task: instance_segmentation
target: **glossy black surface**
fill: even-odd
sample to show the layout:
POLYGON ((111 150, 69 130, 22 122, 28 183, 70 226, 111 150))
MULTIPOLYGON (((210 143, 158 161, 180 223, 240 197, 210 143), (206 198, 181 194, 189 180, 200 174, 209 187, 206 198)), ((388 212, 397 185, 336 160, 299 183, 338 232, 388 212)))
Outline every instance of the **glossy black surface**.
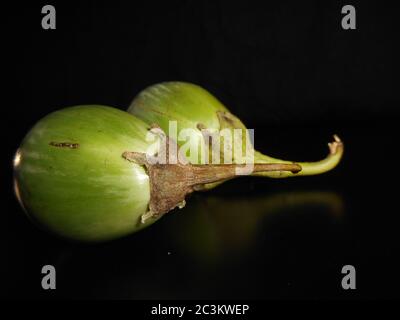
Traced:
MULTIPOLYGON (((374 163, 365 160, 362 150, 373 144, 376 151, 383 152, 379 136, 367 139, 361 135, 345 135, 343 136, 347 149, 343 163, 334 171, 322 176, 296 178, 285 180, 265 180, 258 178, 243 178, 229 182, 207 193, 196 194, 189 198, 184 209, 171 212, 153 226, 129 237, 108 243, 93 245, 83 245, 68 243, 39 231, 26 219, 17 203, 13 201, 7 213, 3 233, 7 242, 7 275, 6 282, 13 297, 48 298, 52 297, 85 298, 171 299, 202 298, 358 298, 393 297, 396 293, 399 236, 397 231, 399 220, 395 205, 395 192, 389 188, 387 176, 370 168, 374 163), (57 272, 57 291, 46 293, 40 287, 41 267, 46 264, 55 265, 57 272), (351 292, 341 289, 341 267, 347 264, 355 265, 357 272, 357 289, 351 292)), ((317 150, 325 151, 325 146, 312 149, 311 135, 304 146, 312 154, 317 150)), ((284 139, 286 150, 295 150, 294 146, 284 139)), ((382 156, 381 163, 390 163, 389 157, 382 156)))
POLYGON ((2 295, 14 298, 117 298, 138 299, 237 298, 341 298, 345 299, 398 297, 399 214, 397 177, 398 95, 397 56, 394 51, 397 36, 394 26, 395 10, 368 2, 356 3, 359 28, 352 33, 340 29, 341 3, 300 2, 259 6, 218 1, 206 5, 174 1, 155 6, 148 4, 103 3, 91 1, 73 4, 55 3, 58 15, 57 30, 45 32, 40 28, 40 3, 8 9, 9 24, 14 26, 5 37, 8 87, 4 92, 2 158, 2 224, 2 295), (12 193, 12 157, 21 140, 32 125, 47 113, 69 105, 96 103, 125 108, 136 94, 147 85, 165 80, 183 80, 198 83, 216 95, 251 128, 255 128, 255 144, 257 149, 273 156, 296 160, 317 160, 326 155, 332 134, 338 133, 345 143, 345 156, 338 168, 324 175, 283 180, 244 178, 231 181, 207 193, 199 193, 189 197, 185 209, 172 211, 150 228, 121 240, 95 245, 69 243, 38 230, 28 221, 12 193), (55 265, 57 272, 57 290, 48 292, 41 289, 41 267, 46 264, 55 265), (347 292, 341 288, 342 266, 354 265, 357 272, 357 290, 347 292))

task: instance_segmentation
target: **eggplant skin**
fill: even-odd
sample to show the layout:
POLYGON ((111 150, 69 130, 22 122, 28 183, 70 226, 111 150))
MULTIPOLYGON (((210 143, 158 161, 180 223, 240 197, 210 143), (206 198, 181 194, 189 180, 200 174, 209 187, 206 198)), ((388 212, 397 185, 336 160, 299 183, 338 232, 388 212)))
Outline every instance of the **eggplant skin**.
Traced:
POLYGON ((148 145, 145 138, 149 128, 146 124, 137 118, 121 110, 105 106, 91 105, 66 108, 52 113, 40 120, 28 133, 16 153, 14 160, 14 187, 18 199, 30 218, 46 229, 62 237, 73 240, 91 242, 111 240, 137 231, 157 220, 153 219, 146 223, 142 224, 139 217, 147 211, 150 198, 149 178, 142 166, 125 160, 121 155, 126 151, 146 152, 148 145))
POLYGON ((161 127, 165 132, 168 132, 170 120, 177 121, 178 132, 187 128, 198 130, 198 124, 202 124, 206 128, 220 129, 220 123, 217 115, 217 111, 229 111, 220 101, 200 86, 190 83, 184 82, 173 81, 155 84, 141 91, 132 101, 127 111, 148 123, 155 123, 161 127))

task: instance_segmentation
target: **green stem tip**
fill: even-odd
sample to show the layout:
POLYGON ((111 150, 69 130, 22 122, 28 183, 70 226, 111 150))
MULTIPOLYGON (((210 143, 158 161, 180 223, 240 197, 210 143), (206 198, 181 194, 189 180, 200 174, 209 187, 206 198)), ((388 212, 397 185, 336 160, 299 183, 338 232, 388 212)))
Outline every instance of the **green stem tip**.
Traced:
MULTIPOLYGON (((344 147, 343 143, 336 133, 333 137, 334 139, 332 142, 328 143, 329 153, 327 157, 319 161, 313 162, 294 162, 303 167, 301 171, 295 174, 289 171, 261 172, 257 172, 252 175, 259 176, 275 178, 283 178, 295 176, 304 176, 321 174, 329 171, 336 167, 341 160, 344 151, 344 147)), ((289 161, 273 158, 265 155, 255 150, 254 159, 255 163, 293 163, 293 161, 289 161)))

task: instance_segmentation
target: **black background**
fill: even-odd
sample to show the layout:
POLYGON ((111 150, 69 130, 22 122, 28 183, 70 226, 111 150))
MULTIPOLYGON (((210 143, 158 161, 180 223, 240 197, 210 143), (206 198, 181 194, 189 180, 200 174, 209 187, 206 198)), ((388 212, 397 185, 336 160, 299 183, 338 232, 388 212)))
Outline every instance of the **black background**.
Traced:
POLYGON ((254 3, 218 0, 207 2, 182 1, 146 2, 109 1, 51 2, 57 9, 57 30, 41 29, 41 9, 47 2, 8 5, 4 10, 6 25, 3 29, 4 75, 2 118, 2 215, 3 275, 1 295, 14 298, 118 298, 148 299, 325 298, 357 299, 398 297, 399 210, 397 206, 396 161, 399 90, 396 46, 398 42, 398 11, 387 3, 368 1, 277 1, 254 3), (34 123, 51 111, 77 104, 101 104, 126 109, 133 97, 148 85, 167 80, 189 81, 205 87, 255 131, 255 146, 269 155, 296 160, 316 160, 327 154, 326 144, 334 133, 338 133, 345 143, 345 157, 338 168, 325 175, 284 180, 271 180, 244 178, 232 181, 208 193, 191 196, 184 211, 170 213, 154 226, 124 239, 92 246, 68 243, 39 231, 27 221, 14 197, 12 189, 12 156, 25 134, 34 123), (48 292, 41 289, 41 266, 51 264, 57 268, 57 290, 48 292), (347 264, 355 265, 357 272, 357 289, 345 291, 341 287, 341 267, 347 264), (357 30, 341 29, 341 7, 346 4, 355 5, 357 15, 357 30))

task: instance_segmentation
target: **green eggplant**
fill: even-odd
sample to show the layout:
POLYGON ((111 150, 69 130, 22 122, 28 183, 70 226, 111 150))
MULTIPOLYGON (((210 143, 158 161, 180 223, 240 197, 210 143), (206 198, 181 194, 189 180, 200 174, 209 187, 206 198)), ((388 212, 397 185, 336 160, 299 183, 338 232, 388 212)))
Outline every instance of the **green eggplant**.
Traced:
MULTIPOLYGON (((211 183, 235 177, 238 165, 195 165, 185 162, 172 163, 168 161, 164 163, 155 161, 155 157, 173 142, 136 117, 118 109, 104 106, 76 106, 53 112, 42 119, 31 129, 22 142, 14 157, 14 188, 18 199, 30 218, 44 228, 60 236, 74 240, 91 242, 110 240, 130 234, 152 224, 164 214, 175 208, 184 206, 186 195, 202 187, 206 183, 211 183)), ((298 171, 302 168, 295 164, 261 164, 254 167, 254 171, 285 170, 298 171)))
MULTIPOLYGON (((169 132, 170 121, 176 121, 178 134, 184 129, 191 128, 191 141, 197 145, 205 145, 207 133, 225 129, 239 129, 246 130, 245 125, 235 116, 218 100, 206 90, 194 84, 182 82, 163 82, 149 87, 140 92, 133 100, 127 111, 150 124, 157 124, 165 132, 169 132)), ((301 166, 302 170, 297 173, 286 171, 255 172, 254 175, 275 178, 283 178, 295 176, 317 175, 332 170, 341 160, 344 148, 342 142, 337 135, 334 135, 334 141, 328 144, 329 148, 329 153, 327 157, 319 161, 313 162, 294 162, 301 166)), ((265 155, 253 149, 254 153, 253 163, 295 163, 291 161, 278 159, 265 155)), ((246 143, 244 138, 250 141, 246 132, 241 139, 232 141, 232 148, 238 147, 243 148, 246 143)), ((191 163, 201 163, 202 157, 190 157, 191 163)), ((205 185, 206 189, 216 186, 220 182, 205 185)), ((181 146, 187 140, 178 140, 177 144, 181 146)), ((234 157, 233 155, 233 163, 238 163, 234 157)))

